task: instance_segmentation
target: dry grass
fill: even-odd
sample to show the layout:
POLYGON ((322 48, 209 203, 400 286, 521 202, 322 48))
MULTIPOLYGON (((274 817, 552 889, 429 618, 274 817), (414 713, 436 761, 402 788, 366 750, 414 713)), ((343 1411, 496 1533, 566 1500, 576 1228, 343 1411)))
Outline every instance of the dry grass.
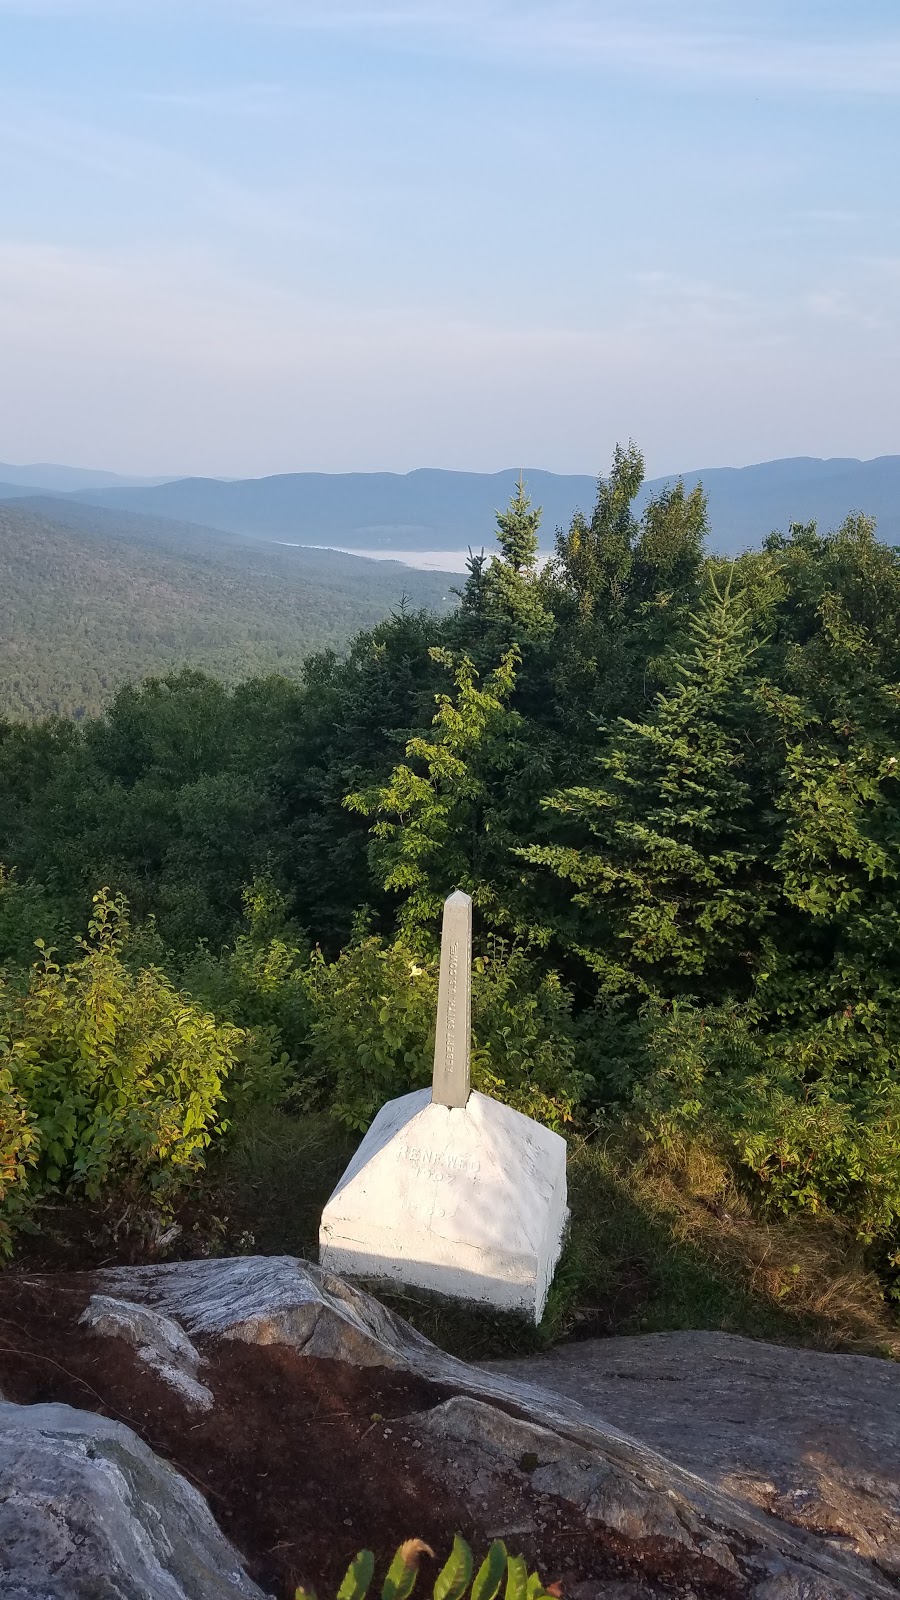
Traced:
MULTIPOLYGON (((782 1334, 825 1348, 900 1358, 900 1327, 897 1316, 852 1229, 835 1217, 763 1219, 755 1212, 723 1162, 702 1147, 688 1146, 672 1155, 629 1152, 620 1145, 616 1150, 608 1146, 603 1157, 640 1210, 664 1223, 673 1243, 700 1255, 712 1269, 739 1285, 760 1309, 768 1307, 782 1327, 782 1334)), ((592 1164, 595 1158, 586 1146, 572 1157, 592 1164)))

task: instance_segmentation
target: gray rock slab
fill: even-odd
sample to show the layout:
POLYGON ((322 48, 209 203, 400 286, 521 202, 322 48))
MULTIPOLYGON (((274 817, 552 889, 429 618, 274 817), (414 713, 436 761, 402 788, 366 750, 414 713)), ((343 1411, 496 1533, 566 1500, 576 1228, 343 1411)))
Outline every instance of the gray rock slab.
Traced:
POLYGON ((537 1384, 650 1445, 719 1489, 867 1557, 895 1579, 900 1579, 900 1364, 867 1356, 842 1355, 777 1346, 722 1333, 686 1332, 576 1342, 537 1356, 485 1365, 491 1373, 537 1384))
POLYGON ((383 1366, 406 1369, 417 1351, 424 1363, 434 1347, 368 1295, 308 1263, 289 1256, 257 1256, 170 1263, 151 1267, 110 1269, 96 1274, 97 1285, 109 1295, 148 1305, 175 1319, 191 1337, 214 1336, 256 1344, 284 1344, 315 1357, 336 1357, 358 1366, 383 1366))
MULTIPOLYGON (((896 1600, 900 1590, 878 1558, 858 1553, 850 1539, 834 1544, 814 1531, 788 1525, 700 1471, 665 1454, 636 1427, 619 1427, 594 1407, 583 1387, 570 1393, 544 1386, 547 1374, 530 1360, 497 1367, 474 1368, 443 1353, 364 1292, 317 1268, 292 1257, 251 1257, 114 1270, 97 1275, 102 1289, 111 1295, 160 1308, 195 1338, 210 1336, 289 1345, 311 1356, 329 1356, 355 1364, 412 1371, 483 1405, 464 1413, 453 1401, 445 1414, 452 1429, 465 1414, 466 1444, 481 1456, 494 1449, 513 1412, 522 1424, 552 1436, 563 1461, 574 1451, 584 1473, 597 1475, 591 1515, 596 1525, 640 1548, 673 1513, 689 1544, 672 1534, 672 1543, 701 1578, 713 1551, 720 1578, 728 1569, 724 1551, 737 1568, 730 1578, 736 1595, 771 1600, 896 1600)), ((516 1445, 506 1446, 506 1469, 517 1470, 516 1445)), ((556 1493, 569 1500, 561 1468, 556 1493)), ((581 1488, 571 1502, 581 1507, 581 1488)))
POLYGON ((0 1592, 5 1600, 265 1600, 261 1590, 248 1578, 237 1555, 217 1527, 203 1498, 181 1475, 155 1455, 128 1427, 104 1417, 53 1404, 26 1406, 0 1403, 0 1592))

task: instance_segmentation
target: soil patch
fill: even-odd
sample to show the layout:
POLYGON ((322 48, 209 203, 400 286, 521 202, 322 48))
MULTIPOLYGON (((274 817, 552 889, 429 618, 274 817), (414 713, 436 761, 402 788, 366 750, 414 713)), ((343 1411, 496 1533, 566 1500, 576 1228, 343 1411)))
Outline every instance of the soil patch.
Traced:
MULTIPOLYGON (((220 1526, 246 1558, 249 1572, 266 1592, 291 1600, 297 1583, 333 1594, 351 1556, 359 1547, 373 1548, 382 1568, 402 1539, 420 1536, 443 1558, 457 1530, 480 1552, 498 1535, 540 1569, 545 1582, 560 1581, 564 1595, 584 1580, 639 1578, 638 1594, 684 1593, 685 1576, 646 1549, 639 1563, 624 1543, 611 1541, 581 1521, 574 1505, 531 1491, 521 1472, 511 1472, 474 1505, 456 1461, 442 1462, 417 1436, 413 1418, 449 1398, 453 1390, 388 1368, 359 1368, 302 1354, 284 1345, 249 1345, 230 1340, 199 1341, 206 1362, 200 1375, 215 1397, 211 1412, 195 1412, 121 1340, 98 1336, 77 1323, 94 1287, 92 1273, 37 1275, 11 1271, 0 1276, 0 1388, 6 1398, 22 1403, 57 1401, 103 1413, 126 1423, 203 1492, 220 1526)), ((704 1588, 692 1572, 694 1594, 722 1595, 721 1586, 704 1588)), ((425 1562, 423 1592, 435 1571, 425 1562)))

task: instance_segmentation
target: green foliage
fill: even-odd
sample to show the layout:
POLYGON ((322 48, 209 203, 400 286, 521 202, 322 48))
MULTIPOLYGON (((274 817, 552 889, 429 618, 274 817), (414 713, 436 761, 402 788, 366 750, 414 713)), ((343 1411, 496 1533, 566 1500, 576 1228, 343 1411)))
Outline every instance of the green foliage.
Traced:
POLYGON ((102 892, 95 897, 88 938, 73 961, 60 967, 48 949, 18 982, 12 973, 0 980, 0 1083, 4 1108, 3 1161, 6 1175, 26 1184, 29 1196, 49 1188, 75 1188, 95 1197, 107 1183, 126 1184, 162 1199, 194 1171, 216 1128, 219 1106, 242 1039, 239 1030, 217 1021, 179 992, 153 967, 133 974, 121 960, 125 905, 102 892))
POLYGON ((538 553, 538 532, 541 516, 541 508, 532 509, 530 499, 526 493, 523 480, 520 475, 516 493, 512 498, 506 511, 497 514, 498 541, 503 562, 516 573, 533 567, 538 553))
MULTIPOLYGON (((330 964, 317 952, 310 965, 309 982, 314 1018, 310 1034, 308 1062, 325 1103, 344 1125, 363 1132, 384 1101, 431 1083, 437 991, 437 964, 401 939, 389 944, 374 936, 359 939, 330 964)), ((493 941, 487 955, 477 956, 473 964, 472 1016, 473 1020, 472 1079, 474 1086, 558 1128, 571 1123, 589 1081, 576 1068, 570 997, 554 973, 542 972, 524 952, 493 941)))
POLYGON ((285 548, 278 544, 239 539, 193 526, 58 503, 44 516, 8 504, 0 508, 0 713, 28 720, 54 714, 81 719, 106 709, 121 684, 188 664, 232 683, 250 673, 301 676, 305 659, 315 650, 343 647, 360 628, 371 626, 397 606, 403 592, 440 608, 446 592, 446 575, 406 570, 401 577, 389 563, 355 561, 336 552, 285 548))
POLYGON ((11 1247, 13 1222, 22 1209, 31 1169, 38 1159, 40 1135, 23 1094, 16 1083, 9 1065, 9 1044, 0 1021, 0 1255, 6 1255, 11 1247))
POLYGON ((837 1069, 827 1029, 820 1040, 794 1039, 755 1028, 752 1008, 700 1012, 688 1004, 666 1009, 650 1006, 640 1022, 641 1065, 631 1084, 631 1112, 646 1141, 673 1155, 689 1141, 702 1141, 753 1183, 766 1205, 775 1212, 833 1213, 848 1218, 865 1241, 887 1235, 900 1223, 900 1086, 893 1064, 869 1074, 837 1069))
POLYGON ((33 882, 22 882, 14 871, 9 871, 0 862, 0 966, 9 963, 18 966, 30 963, 38 940, 51 940, 57 947, 68 939, 63 913, 44 886, 33 882))
POLYGON ((628 447, 617 446, 609 480, 599 479, 596 505, 589 523, 578 513, 568 532, 560 534, 557 543, 558 558, 566 579, 576 594, 580 613, 584 619, 601 607, 617 606, 623 598, 632 561, 632 549, 638 534, 638 526, 631 507, 644 479, 644 460, 640 451, 631 442, 628 447))
MULTIPOLYGON (((470 1600, 496 1600, 505 1581, 504 1600, 546 1600, 546 1592, 537 1574, 529 1574, 523 1557, 510 1557, 502 1541, 495 1540, 473 1578, 474 1560, 471 1549, 461 1535, 456 1535, 450 1555, 435 1579, 432 1591, 433 1600, 462 1600, 471 1589, 470 1600)), ((381 1588, 381 1600, 409 1600, 417 1580, 420 1560, 423 1554, 433 1558, 434 1553, 422 1540, 410 1539, 398 1548, 381 1588)), ((375 1575, 375 1558, 371 1551, 358 1551, 338 1589, 337 1600, 366 1600, 375 1575)), ((295 1600, 315 1600, 314 1592, 297 1587, 295 1600)))
POLYGON ((511 649, 480 687, 477 672, 468 657, 457 662, 449 652, 432 652, 454 675, 457 695, 440 694, 431 737, 416 736, 406 744, 406 760, 395 767, 384 786, 349 794, 344 803, 350 809, 373 818, 371 862, 385 889, 404 894, 399 924, 409 933, 434 923, 450 885, 468 891, 477 907, 497 914, 502 903, 498 880, 509 860, 514 834, 502 807, 496 807, 496 781, 501 771, 509 791, 525 782, 532 765, 521 718, 508 704, 515 686, 518 653, 511 649))
MULTIPOLYGON (((204 942, 181 962, 169 951, 167 959, 177 973, 180 985, 220 1018, 239 1024, 246 1033, 242 1068, 236 1079, 243 1098, 274 1100, 291 1085, 292 1065, 302 1056, 312 1017, 308 980, 309 943, 304 934, 289 918, 285 897, 270 877, 259 876, 243 891, 244 922, 232 945, 214 954, 204 942)), ((230 1098, 235 1094, 234 1078, 230 1085, 230 1098)))
POLYGON ((593 1087, 593 1079, 577 1065, 571 994, 554 971, 543 967, 525 950, 495 938, 488 941, 488 953, 474 957, 472 978, 473 1002, 472 1080, 475 1087, 561 1132, 574 1124, 593 1087))
POLYGON ((473 627, 478 640, 480 657, 486 650, 498 656, 512 642, 520 647, 549 638, 555 626, 552 612, 546 606, 536 563, 541 509, 533 509, 521 478, 506 511, 497 514, 497 536, 500 554, 486 559, 484 555, 470 556, 468 581, 462 595, 463 628, 471 647, 473 627))
POLYGON ((711 576, 710 590, 690 625, 687 644, 668 664, 673 687, 658 696, 651 720, 640 723, 621 717, 598 764, 600 783, 560 790, 545 802, 565 843, 517 848, 517 853, 532 864, 547 868, 573 889, 563 925, 568 941, 598 976, 600 993, 651 993, 662 983, 668 992, 741 984, 748 942, 768 913, 767 818, 756 802, 751 771, 766 730, 755 706, 750 673, 754 652, 747 606, 732 596, 730 582, 720 592, 711 576))
POLYGON ((319 952, 314 953, 309 972, 309 989, 314 1018, 310 1033, 309 1066, 334 1116, 347 1126, 363 1132, 380 1106, 388 1099, 430 1082, 429 1040, 433 1041, 436 996, 436 969, 434 963, 419 965, 411 948, 399 942, 389 945, 372 936, 360 939, 329 964, 319 952))

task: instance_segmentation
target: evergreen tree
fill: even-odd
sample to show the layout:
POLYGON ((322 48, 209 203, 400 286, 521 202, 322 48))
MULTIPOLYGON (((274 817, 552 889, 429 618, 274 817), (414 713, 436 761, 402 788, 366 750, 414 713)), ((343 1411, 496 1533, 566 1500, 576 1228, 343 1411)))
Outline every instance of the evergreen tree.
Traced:
POLYGON ((608 993, 712 994, 724 985, 747 989, 751 977, 753 937, 767 919, 770 896, 770 825, 754 783, 756 744, 762 737, 762 719, 755 705, 748 669, 754 653, 749 610, 728 582, 720 589, 714 579, 690 627, 689 645, 670 661, 671 688, 658 696, 651 721, 617 720, 608 749, 599 760, 600 781, 555 792, 545 804, 562 837, 559 843, 519 849, 522 859, 546 868, 573 890, 570 909, 562 902, 556 925, 565 943, 580 953, 608 993))
POLYGON ((396 765, 386 784, 347 794, 345 807, 373 819, 371 857, 373 872, 387 890, 403 895, 398 918, 407 934, 433 933, 443 900, 455 888, 465 889, 491 925, 512 928, 517 923, 513 905, 519 877, 512 848, 522 834, 523 808, 530 806, 543 776, 540 750, 527 740, 524 720, 509 707, 521 658, 511 649, 482 683, 469 658, 456 659, 450 652, 434 650, 433 656, 453 672, 456 694, 440 694, 431 734, 412 737, 406 747, 406 759, 396 765))
POLYGON ((631 442, 627 448, 617 444, 609 479, 599 478, 596 502, 590 522, 577 512, 567 533, 560 532, 557 537, 557 569, 562 582, 574 592, 582 618, 591 616, 598 610, 615 609, 623 597, 632 561, 633 546, 638 534, 638 523, 631 508, 644 480, 644 458, 635 445, 631 442))
POLYGON ((506 511, 497 513, 498 540, 501 552, 501 558, 516 574, 534 569, 539 546, 538 533, 542 512, 540 507, 532 509, 531 501, 525 490, 524 482, 520 473, 515 495, 511 499, 506 511))
POLYGON ((533 508, 521 476, 506 511, 497 513, 497 537, 501 551, 487 562, 483 553, 469 556, 467 582, 463 591, 457 638, 459 646, 472 654, 479 667, 488 666, 513 645, 518 649, 545 640, 555 627, 553 617, 545 602, 537 567, 538 542, 541 508, 533 508))

